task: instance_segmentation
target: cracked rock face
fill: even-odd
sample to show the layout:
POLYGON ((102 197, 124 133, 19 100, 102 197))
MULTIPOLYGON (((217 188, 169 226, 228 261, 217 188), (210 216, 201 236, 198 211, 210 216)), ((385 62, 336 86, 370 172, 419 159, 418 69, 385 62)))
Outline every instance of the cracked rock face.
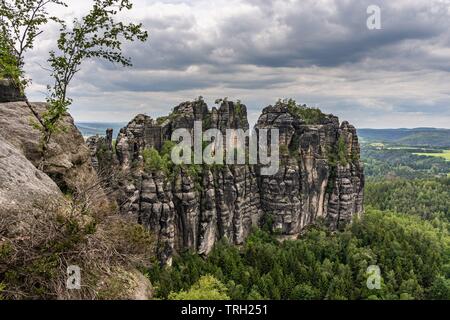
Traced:
POLYGON ((31 211, 35 204, 40 201, 44 201, 49 202, 49 199, 62 199, 62 194, 55 183, 49 177, 39 170, 29 161, 25 157, 17 148, 0 138, 0 176, 2 177, 0 180, 0 216, 19 209, 31 211))
POLYGON ((285 235, 298 235, 304 227, 313 223, 319 218, 325 219, 333 229, 338 229, 351 221, 354 216, 363 213, 363 192, 364 178, 362 165, 359 159, 360 152, 356 129, 346 122, 339 126, 339 120, 331 115, 325 116, 319 123, 307 124, 298 116, 290 112, 287 106, 282 103, 265 108, 255 128, 278 128, 280 132, 281 164, 279 172, 273 176, 260 176, 260 188, 261 204, 265 213, 271 215, 274 220, 274 228, 280 231, 285 235), (340 163, 336 158, 339 151, 339 141, 343 141, 346 163, 340 163))
POLYGON ((281 102, 264 109, 254 129, 279 129, 281 161, 279 172, 272 176, 262 176, 259 165, 229 165, 201 166, 195 169, 184 166, 171 171, 149 169, 144 163, 143 150, 151 148, 161 151, 165 141, 170 140, 172 132, 179 128, 194 129, 194 121, 202 121, 204 130, 215 127, 225 133, 226 129, 249 129, 246 106, 239 103, 221 101, 220 107, 210 110, 201 99, 194 102, 185 102, 176 107, 169 116, 155 120, 145 115, 138 115, 119 133, 116 145, 112 146, 111 132, 104 138, 95 137, 88 140, 94 167, 114 171, 116 178, 109 184, 114 190, 112 196, 124 214, 133 216, 155 234, 158 240, 158 254, 162 263, 170 264, 173 255, 184 250, 190 250, 207 255, 218 240, 225 239, 231 243, 238 245, 243 243, 254 227, 260 226, 263 221, 271 221, 273 229, 280 231, 282 235, 292 237, 298 236, 304 228, 320 219, 327 222, 333 230, 340 229, 363 211, 363 197, 364 177, 362 164, 359 159, 360 151, 355 128, 346 122, 340 124, 337 116, 325 115, 312 123, 281 102))
MULTIPOLYGON (((97 179, 97 175, 91 163, 92 158, 88 148, 81 134, 75 126, 73 118, 69 114, 65 114, 61 121, 61 125, 64 129, 64 131, 56 133, 52 138, 49 145, 43 170, 58 186, 63 192, 75 192, 78 186, 82 183, 90 183, 97 179)), ((37 167, 38 167, 42 158, 41 147, 41 134, 39 130, 34 127, 33 122, 34 116, 30 110, 24 102, 11 102, 0 104, 0 136, 5 140, 21 151, 26 158, 37 167)), ((33 109, 41 115, 47 110, 46 103, 32 103, 33 109)))

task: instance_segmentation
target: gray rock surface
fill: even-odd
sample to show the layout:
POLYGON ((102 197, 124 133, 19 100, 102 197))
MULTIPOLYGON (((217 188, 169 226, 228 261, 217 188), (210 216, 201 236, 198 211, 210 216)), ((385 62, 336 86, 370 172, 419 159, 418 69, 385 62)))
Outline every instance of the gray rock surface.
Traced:
POLYGON ((278 173, 274 176, 262 176, 260 189, 262 209, 274 218, 274 228, 286 235, 298 235, 304 227, 313 223, 319 218, 325 219, 334 230, 346 225, 354 216, 363 213, 363 194, 364 178, 356 129, 345 121, 340 127, 338 117, 327 115, 317 123, 308 124, 299 116, 289 111, 288 106, 282 103, 263 109, 263 113, 255 128, 278 128, 280 132, 280 149, 288 152, 282 156, 282 165, 278 173), (345 145, 345 162, 339 159, 339 143, 340 139, 345 145))
POLYGON ((202 254, 208 254, 219 239, 226 239, 231 243, 238 245, 243 243, 253 228, 270 221, 273 229, 288 237, 297 237, 304 228, 320 219, 328 223, 333 230, 341 229, 355 216, 363 213, 363 195, 364 177, 358 140, 355 128, 346 122, 340 124, 338 118, 332 115, 324 115, 320 120, 311 124, 281 102, 264 109, 255 129, 276 128, 280 130, 280 140, 282 159, 279 172, 273 176, 261 176, 258 165, 237 165, 203 166, 195 172, 187 167, 182 167, 170 173, 146 169, 142 153, 147 147, 161 151, 165 141, 170 140, 172 131, 179 128, 193 129, 195 121, 203 121, 203 129, 218 128, 224 133, 227 128, 249 129, 246 105, 220 100, 220 107, 210 110, 201 99, 193 102, 185 102, 174 108, 169 116, 155 120, 145 115, 138 115, 120 132, 114 149, 109 138, 93 137, 87 141, 90 146, 95 167, 113 170, 118 178, 109 183, 115 191, 112 196, 124 214, 133 216, 157 235, 159 259, 169 265, 174 254, 186 250, 192 250, 202 254), (340 160, 338 147, 340 143, 342 148, 340 160))
POLYGON ((30 210, 38 202, 43 201, 48 203, 51 199, 56 200, 63 197, 58 187, 48 176, 40 171, 12 145, 0 138, 0 214, 6 214, 10 211, 14 211, 20 209, 23 211, 30 210))
MULTIPOLYGON (((78 186, 83 182, 91 182, 97 179, 97 174, 92 165, 90 151, 81 134, 75 126, 73 118, 67 113, 62 120, 63 131, 54 135, 50 143, 43 171, 54 180, 61 190, 66 191, 75 191, 78 186)), ((24 102, 0 103, 0 136, 21 151, 26 158, 38 167, 41 160, 41 149, 40 144, 41 136, 40 131, 35 128, 33 124, 36 121, 31 111, 24 102)), ((46 109, 46 103, 33 103, 33 108, 38 112, 42 114, 46 109)))

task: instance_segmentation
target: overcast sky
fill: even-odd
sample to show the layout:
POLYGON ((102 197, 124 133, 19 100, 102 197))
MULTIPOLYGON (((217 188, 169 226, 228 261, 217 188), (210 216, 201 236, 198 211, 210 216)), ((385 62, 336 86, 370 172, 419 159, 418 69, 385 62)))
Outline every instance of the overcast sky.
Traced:
MULTIPOLYGON (((249 120, 253 124, 264 107, 275 102, 278 98, 291 97, 302 103, 320 108, 360 127, 376 128, 433 126, 450 128, 450 0, 397 0, 393 1, 337 0, 232 0, 166 1, 134 0, 135 7, 125 18, 142 22, 150 35, 148 43, 134 43, 125 47, 125 53, 133 59, 134 67, 126 69, 97 61, 90 61, 84 64, 69 93, 74 100, 71 112, 76 121, 126 122, 139 113, 145 113, 153 117, 164 115, 181 102, 203 96, 211 108, 216 98, 240 99, 249 109, 249 120), (373 3, 381 8, 382 30, 369 30, 366 25, 367 7, 373 3)), ((40 38, 34 51, 28 55, 27 69, 33 81, 28 93, 32 100, 43 100, 49 80, 44 69, 48 51, 55 46, 56 29, 49 28, 40 38)), ((87 12, 90 0, 69 1, 70 8, 50 10, 61 17, 68 20, 87 12)))

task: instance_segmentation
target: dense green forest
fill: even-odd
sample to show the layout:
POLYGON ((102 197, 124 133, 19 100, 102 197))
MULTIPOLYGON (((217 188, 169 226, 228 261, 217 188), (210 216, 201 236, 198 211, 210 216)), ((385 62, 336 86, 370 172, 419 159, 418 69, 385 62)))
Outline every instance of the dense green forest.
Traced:
POLYGON ((312 228, 299 240, 279 242, 271 235, 263 231, 255 231, 242 248, 235 247, 222 242, 206 259, 194 254, 187 253, 175 259, 173 267, 166 269, 156 267, 150 271, 150 277, 156 286, 157 296, 161 298, 196 298, 202 291, 201 283, 207 281, 201 276, 210 275, 216 280, 216 289, 204 285, 203 290, 227 296, 232 299, 426 299, 450 299, 450 240, 446 228, 439 228, 418 217, 368 209, 365 216, 351 225, 342 233, 330 233, 320 226, 312 228), (380 289, 369 290, 367 286, 368 270, 369 265, 376 265, 380 267, 382 279, 380 289))
POLYGON ((382 180, 370 180, 366 187, 365 196, 366 205, 367 204, 381 210, 392 210, 399 213, 410 215, 414 215, 430 221, 435 225, 441 224, 443 222, 450 223, 450 178, 416 179, 410 180, 404 179, 382 180))
POLYGON ((300 239, 281 242, 266 230, 256 230, 242 247, 231 246, 223 240, 206 259, 188 252, 176 258, 170 269, 156 266, 149 271, 149 276, 155 286, 157 297, 164 299, 259 299, 289 299, 293 300, 332 299, 450 299, 450 176, 450 162, 440 157, 427 157, 416 153, 437 153, 441 150, 419 147, 389 148, 363 143, 363 158, 367 179, 365 195, 366 213, 341 233, 330 233, 324 224, 319 223, 305 232, 300 239), (381 278, 381 289, 368 289, 367 283, 371 276, 369 266, 379 266, 381 278))
POLYGON ((433 152, 437 155, 441 150, 432 150, 424 149, 406 148, 396 147, 398 148, 380 147, 374 145, 362 144, 362 159, 365 164, 365 173, 367 177, 389 178, 396 177, 411 179, 419 178, 442 177, 447 176, 450 171, 450 162, 443 158, 435 156, 425 156, 415 154, 422 152, 433 152))

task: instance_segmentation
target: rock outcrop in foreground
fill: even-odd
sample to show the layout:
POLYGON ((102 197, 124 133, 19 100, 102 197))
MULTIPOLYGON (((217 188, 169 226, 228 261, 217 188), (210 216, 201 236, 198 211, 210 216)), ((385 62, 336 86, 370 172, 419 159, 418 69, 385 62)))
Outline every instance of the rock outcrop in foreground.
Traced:
MULTIPOLYGON (((92 165, 90 151, 82 136, 75 126, 70 115, 66 113, 61 123, 64 129, 53 136, 44 161, 40 144, 41 134, 33 125, 33 114, 26 104, 8 93, 15 92, 10 88, 2 88, 0 83, 0 101, 13 101, 0 104, 0 284, 1 298, 10 299, 151 299, 153 292, 151 282, 137 269, 146 268, 154 253, 153 240, 147 230, 137 223, 117 214, 99 184, 97 173, 92 165), (83 286, 80 290, 66 290, 67 270, 68 265, 80 266, 83 286)), ((41 114, 47 110, 44 103, 32 103, 33 109, 41 114)))
MULTIPOLYGON (((61 120, 62 133, 54 135, 48 147, 48 150, 43 168, 43 172, 53 180, 63 192, 76 192, 78 185, 82 182, 91 183, 97 179, 97 175, 90 161, 90 152, 84 141, 83 137, 74 124, 73 118, 67 113, 61 120)), ((3 103, 0 106, 0 139, 7 141, 21 152, 35 167, 39 167, 42 159, 41 144, 41 132, 32 125, 37 122, 28 106, 24 102, 16 101, 15 102, 3 103)), ((46 111, 46 103, 33 103, 32 106, 37 113, 42 114, 46 111)))
POLYGON ((0 215, 7 211, 17 210, 22 209, 29 212, 36 202, 43 201, 48 201, 49 198, 62 200, 62 194, 56 184, 46 175, 40 171, 30 162, 13 146, 0 138, 0 176, 2 177, 0 180, 0 215))
POLYGON ((224 238, 236 245, 242 244, 253 228, 265 223, 285 237, 297 237, 304 228, 320 219, 327 222, 333 230, 340 229, 363 211, 363 196, 364 178, 356 129, 347 122, 340 123, 336 116, 322 114, 319 110, 292 105, 292 102, 280 102, 264 109, 254 130, 277 128, 280 132, 281 167, 277 174, 272 176, 260 175, 260 167, 256 165, 188 166, 155 167, 143 156, 148 149, 158 150, 162 154, 173 131, 179 128, 193 129, 195 121, 203 121, 203 129, 216 128, 225 133, 226 128, 248 130, 247 109, 240 103, 222 101, 220 107, 210 110, 201 99, 194 102, 186 102, 176 107, 168 117, 156 119, 140 114, 119 132, 115 145, 112 138, 112 131, 108 131, 106 137, 93 137, 88 140, 94 165, 97 170, 108 177, 107 187, 113 190, 111 197, 118 205, 123 214, 133 216, 157 236, 159 257, 163 263, 170 264, 173 253, 185 250, 192 250, 202 254, 208 254, 218 240, 224 238))

